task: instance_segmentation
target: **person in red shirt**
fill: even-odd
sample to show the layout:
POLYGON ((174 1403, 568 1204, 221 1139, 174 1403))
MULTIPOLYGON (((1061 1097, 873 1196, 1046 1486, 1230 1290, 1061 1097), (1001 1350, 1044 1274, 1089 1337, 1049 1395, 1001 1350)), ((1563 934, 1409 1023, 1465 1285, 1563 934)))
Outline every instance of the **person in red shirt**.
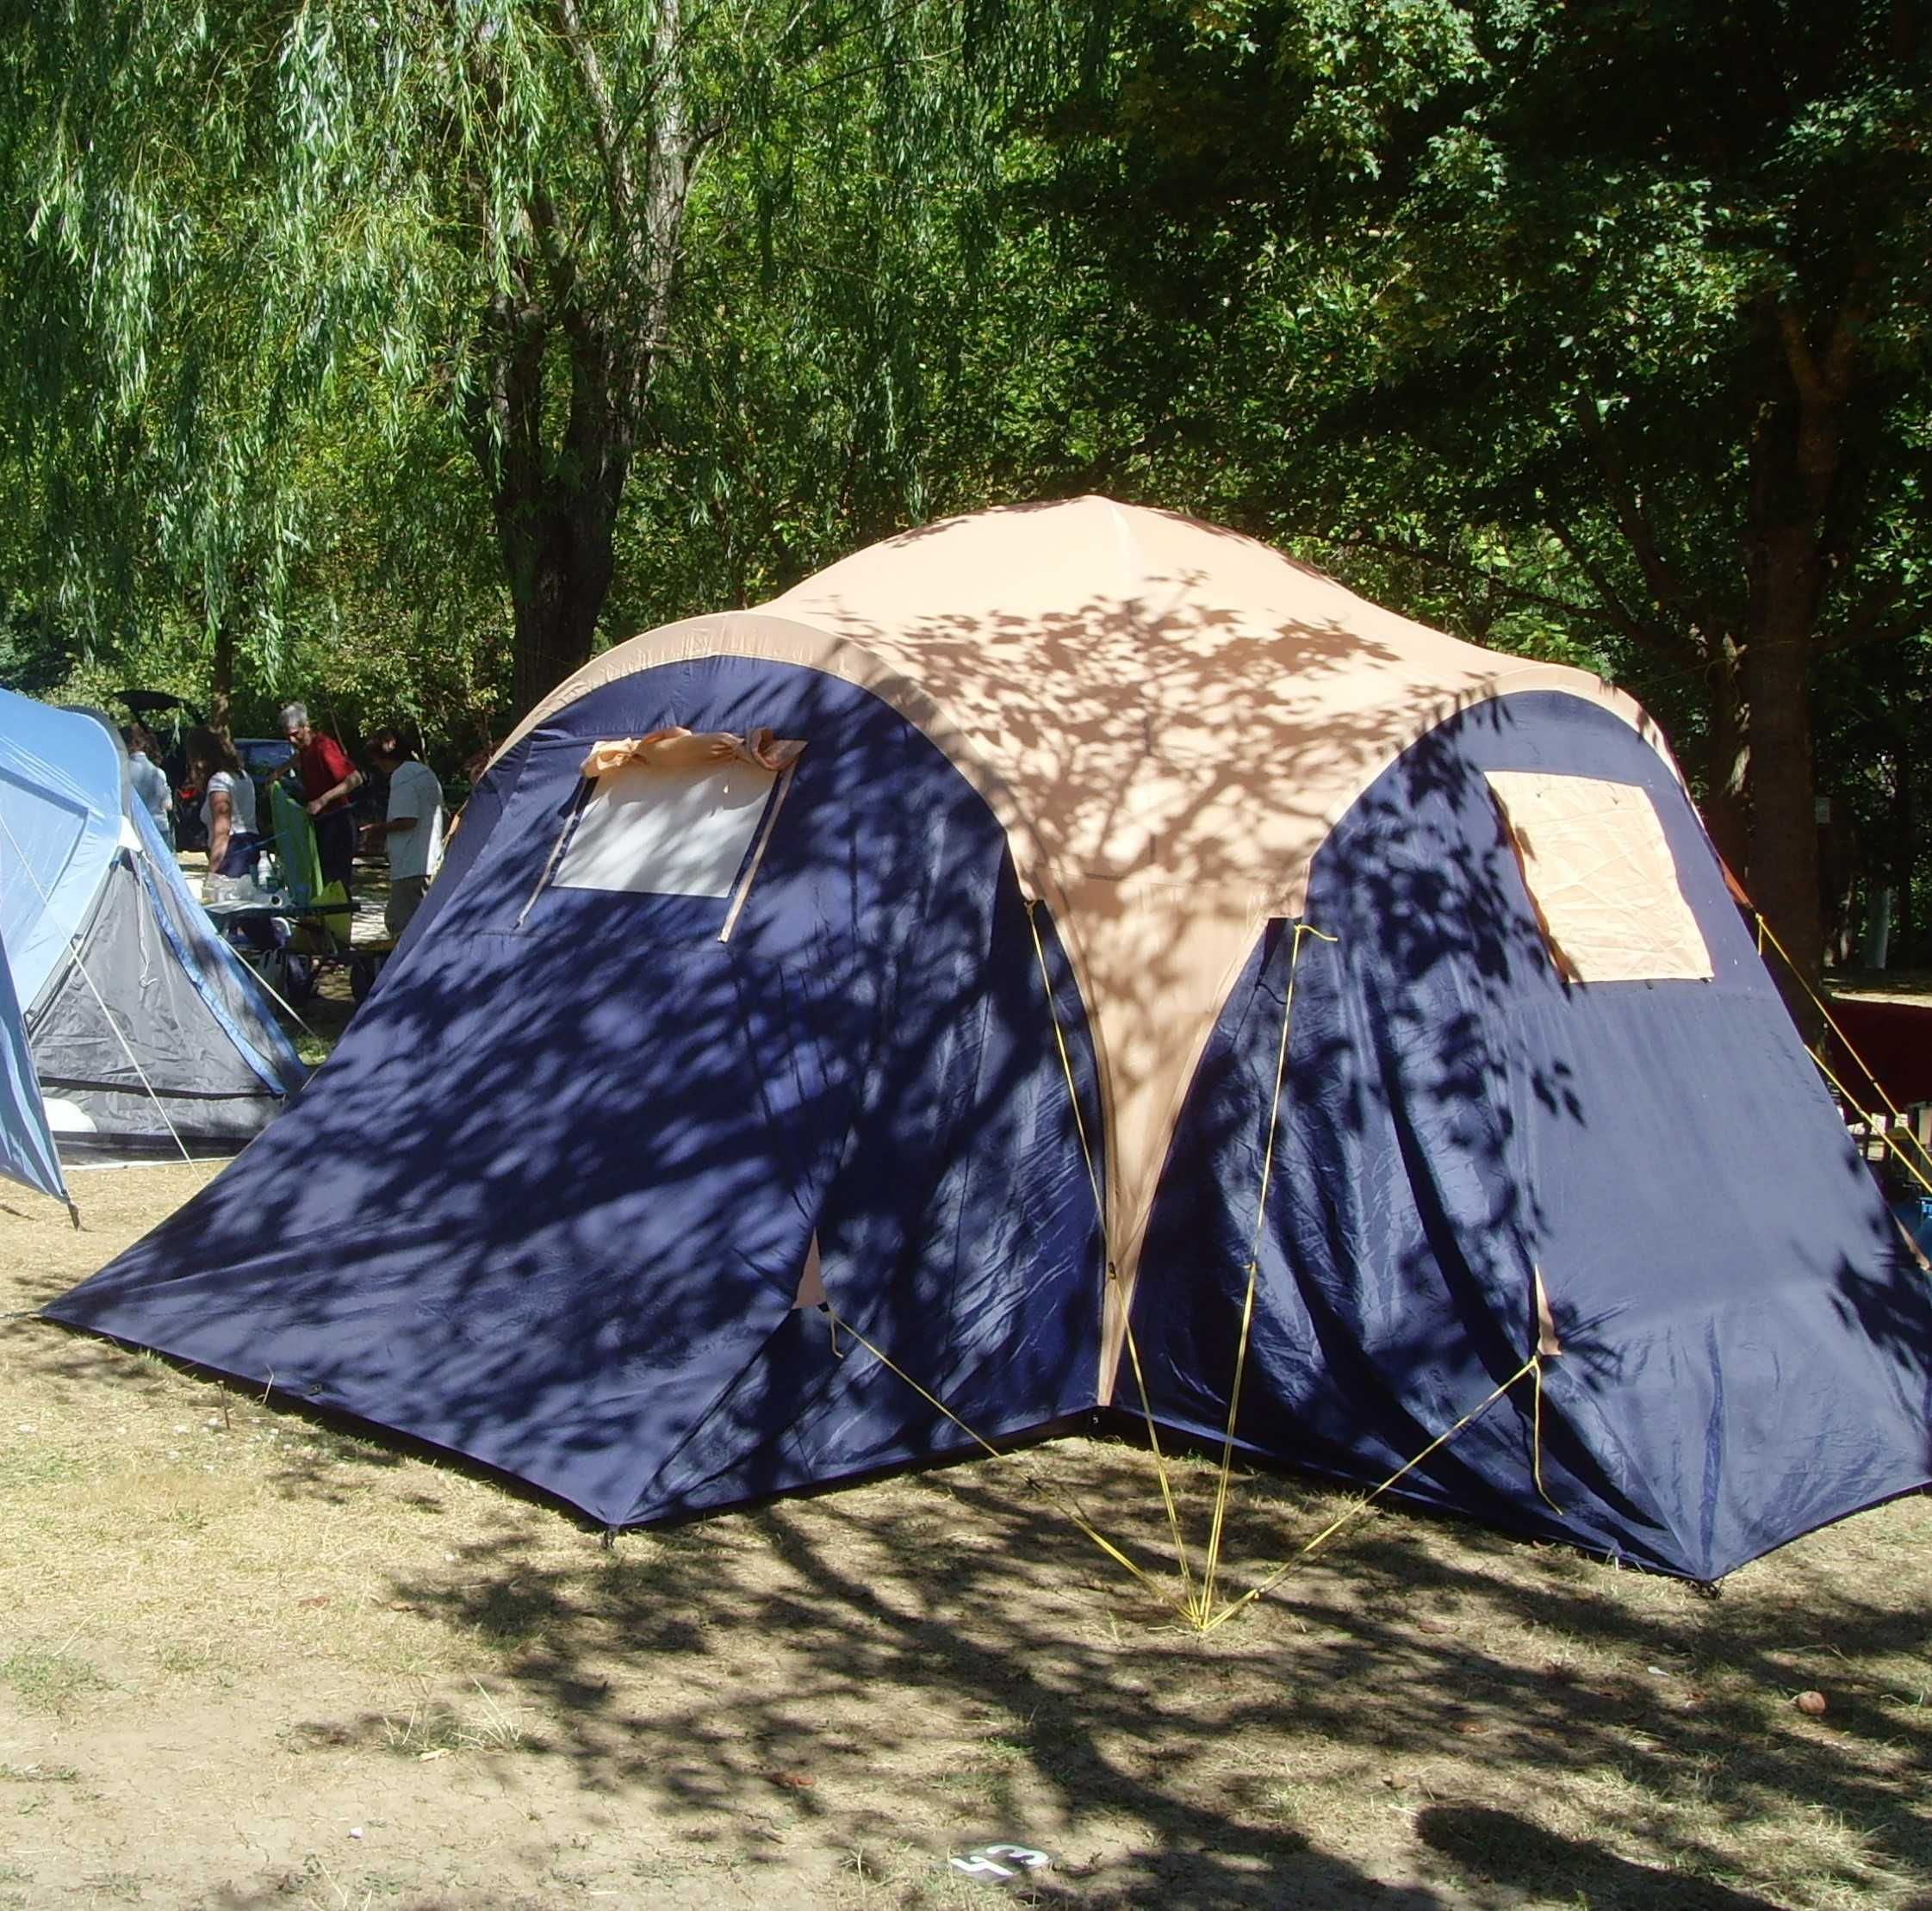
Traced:
POLYGON ((298 774, 308 813, 313 820, 323 883, 340 882, 348 892, 358 836, 351 810, 351 797, 364 779, 334 739, 312 729, 305 705, 292 702, 281 711, 281 730, 297 753, 272 781, 294 771, 298 774))

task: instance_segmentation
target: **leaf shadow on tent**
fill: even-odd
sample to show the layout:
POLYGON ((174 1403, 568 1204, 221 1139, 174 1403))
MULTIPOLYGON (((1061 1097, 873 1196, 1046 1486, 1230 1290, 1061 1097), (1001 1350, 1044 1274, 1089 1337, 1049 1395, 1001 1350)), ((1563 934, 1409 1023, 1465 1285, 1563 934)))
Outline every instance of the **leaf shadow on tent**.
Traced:
MULTIPOLYGON (((841 1307, 945 1399, 971 1377, 1022 1402, 1062 1398, 1066 1343, 1009 1312, 962 1370, 919 1362, 938 1319, 956 1324, 982 1295, 895 1278, 951 1228, 955 1269, 1047 1239, 1065 1254, 1090 1205, 1043 992, 1012 916, 1016 896, 977 797, 920 742, 814 672, 691 663, 653 670, 557 712, 537 739, 565 754, 622 723, 774 722, 812 738, 764 886, 785 878, 819 917, 789 944, 749 934, 726 955, 637 898, 536 897, 574 785, 504 791, 504 820, 443 894, 307 1097, 145 1252, 178 1301, 221 1300, 189 1345, 143 1326, 140 1337, 316 1402, 348 1404, 408 1429, 413 1399, 432 1381, 442 1407, 426 1437, 621 1509, 627 1447, 711 1464, 692 1442, 706 1415, 742 1411, 769 1428, 828 1396, 820 1325, 790 1309, 805 1240, 836 1177, 860 1284, 835 1289, 841 1307), (1058 1154, 1051 1186, 1005 1217, 984 1164, 1033 1150, 1058 1154), (948 1179, 947 1150, 983 1123, 978 1184, 948 1179), (978 963, 1003 932, 1017 960, 980 1003, 978 963), (886 1167, 854 1178, 847 1144, 860 1132, 886 1167)), ((1309 1031, 1324 1134, 1287 1136, 1276 1236, 1320 1242, 1338 1270, 1376 1244, 1320 1156, 1394 1118, 1424 1222, 1394 1250, 1402 1281, 1462 1283, 1473 1356, 1423 1399, 1396 1402, 1386 1452, 1398 1464, 1521 1361, 1536 1212, 1519 1129, 1531 1105, 1580 1129, 1592 1114, 1562 1055, 1524 1056, 1500 1035, 1542 947, 1500 835, 1416 843, 1417 814, 1468 809, 1479 776, 1466 752, 1419 747, 1352 806, 1352 855, 1333 884, 1344 962, 1370 964, 1371 1027, 1309 1031), (1445 1015, 1429 985, 1448 971, 1463 1001, 1445 1015)), ((1207 897, 1268 866, 1227 828, 1230 778, 1295 841, 1326 828, 1326 812, 1420 717, 1403 702, 1327 696, 1329 679, 1395 668, 1395 654, 1339 624, 1251 626, 1210 603, 1193 573, 1159 581, 1158 642, 1146 603, 1097 597, 1042 620, 929 615, 905 642, 953 717, 993 738, 1022 789, 1060 791, 1055 815, 1028 814, 1069 868, 1207 897)), ((1047 942, 1090 1135, 1106 1149, 1058 936, 1107 1013, 1100 1061, 1146 1124, 1181 1083, 1214 1008, 1196 951, 1159 914, 1108 919, 1051 921, 1047 942)), ((1245 1263, 1266 1095, 1228 1101, 1224 1207, 1198 1232, 1222 1278, 1245 1263)), ((867 1396, 916 1450, 943 1450, 963 1437, 883 1377, 867 1396)), ((1345 1374, 1360 1362, 1361 1322, 1313 1307, 1295 1325, 1345 1374)), ((740 1494, 799 1479, 800 1459, 774 1445, 750 1461, 740 1494)), ((1426 1332, 1404 1349, 1401 1320, 1381 1328, 1387 1361, 1420 1370, 1436 1352, 1426 1332)), ((1511 706, 1478 698, 1461 719, 1471 729, 1506 730, 1511 706)), ((1254 1012, 1271 1014, 1283 990, 1278 933, 1254 1012)), ((1477 1437, 1527 1446, 1520 1416, 1500 1413, 1477 1437)), ((1600 1498, 1618 1490, 1581 1449, 1568 1458, 1600 1498)), ((850 617, 835 627, 859 643, 882 636, 850 617)), ((1479 1494, 1455 1451, 1440 1470, 1479 1494)), ((1233 1378, 1226 1346, 1198 1371, 1233 1378)), ((1096 1161, 1107 1184, 1134 1165, 1096 1161)))
MULTIPOLYGON (((1839 1315, 1880 1347, 1892 1351, 1901 1365, 1923 1370, 1927 1357, 1926 1322, 1928 1278, 1901 1243, 1890 1244, 1896 1257, 1894 1274, 1875 1274, 1869 1264, 1861 1266, 1842 1259, 1834 1274, 1834 1306, 1839 1315)), ((1925 1450, 1927 1467, 1932 1470, 1932 1390, 1929 1390, 1926 1415, 1925 1450)), ((1869 1176, 1869 1168, 1853 1151, 1846 1171, 1860 1182, 1869 1176)))
POLYGON ((1535 698, 1477 704, 1408 750, 1357 800, 1314 861, 1307 916, 1334 945, 1271 925, 1197 1074, 1141 1274, 1140 1332, 1165 1357, 1156 1408, 1170 1421, 1217 1434, 1226 1417, 1291 977, 1296 991, 1238 1436, 1255 1449, 1370 1484, 1388 1477, 1520 1367, 1538 1343, 1537 1282, 1546 1281, 1563 1352, 1546 1362, 1540 1456, 1525 1384, 1404 1482, 1506 1527, 1566 1536, 1700 1577, 1925 1476, 1932 1313, 1724 891, 1720 871, 1667 767, 1627 726, 1592 711, 1556 732, 1535 698), (1712 981, 1578 985, 1558 974, 1484 772, 1515 765, 1649 782, 1716 968, 1712 981), (1738 1490, 1711 1514, 1708 1480, 1673 1449, 1684 1374, 1710 1374, 1688 1416, 1702 1467, 1734 1469, 1738 1490), (1854 1453, 1865 1443, 1884 1456, 1833 1472, 1815 1466, 1817 1445, 1854 1453), (1775 1396, 1790 1436, 1765 1443, 1761 1410, 1775 1396), (1778 1362, 1802 1362, 1810 1390, 1801 1407, 1778 1362))

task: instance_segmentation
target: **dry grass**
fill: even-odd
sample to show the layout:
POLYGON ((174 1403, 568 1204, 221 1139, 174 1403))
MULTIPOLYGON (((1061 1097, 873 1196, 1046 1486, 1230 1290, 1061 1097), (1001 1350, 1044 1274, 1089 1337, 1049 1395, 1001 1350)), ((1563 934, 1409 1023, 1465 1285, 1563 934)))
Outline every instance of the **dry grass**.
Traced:
MULTIPOLYGON (((1930 1905, 1932 1501, 1913 1498, 1805 1541, 1735 1577, 1724 1598, 1443 1523, 1376 1512, 1270 1599, 1204 1639, 1178 1629, 996 1465, 974 1465, 623 1539, 614 1547, 502 1487, 94 1342, 19 1318, 0 1337, 0 1906, 74 1905, 960 1907, 996 1902, 944 1858, 1002 1839, 1049 1850, 1056 1869, 1005 1889, 1010 1901, 1058 1905, 1890 1907, 1930 1905), (1818 1719, 1790 1703, 1810 1686, 1830 1699, 1818 1719)), ((193 1188, 179 1168, 79 1176, 84 1233, 49 1203, 9 1192, 0 1202, 0 1308, 31 1309, 96 1265, 193 1188)), ((1162 1532, 1143 1455, 1069 1440, 1032 1461, 1153 1557, 1162 1532)), ((1285 1554, 1341 1504, 1335 1495, 1268 1478, 1244 1481, 1233 1537, 1238 1573, 1285 1554)), ((1204 1528, 1212 1471, 1189 1462, 1179 1477, 1190 1521, 1204 1528)))

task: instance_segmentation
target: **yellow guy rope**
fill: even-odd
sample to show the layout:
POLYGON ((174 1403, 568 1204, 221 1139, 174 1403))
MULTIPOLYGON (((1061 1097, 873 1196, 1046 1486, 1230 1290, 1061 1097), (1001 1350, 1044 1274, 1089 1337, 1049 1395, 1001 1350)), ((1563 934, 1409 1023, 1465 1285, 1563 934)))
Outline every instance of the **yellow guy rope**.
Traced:
MULTIPOLYGON (((1106 1282, 1118 1292, 1120 1284, 1109 1240, 1106 1207, 1080 1106, 1078 1087, 1065 1034, 1058 1014, 1051 978, 1037 922, 1038 898, 1028 899, 1027 911, 1058 1051, 1069 1093, 1076 1128, 1098 1218, 1106 1282)), ((1121 1313, 1124 1338, 1140 1398, 1145 1424, 1177 1556, 1184 1603, 1183 1610, 1190 1616, 1196 1603, 1188 1555, 1171 1486, 1159 1442, 1128 1311, 1121 1295, 1121 1313)))
MULTIPOLYGON (((1182 1593, 1175 1595, 1097 1529, 1075 1500, 1022 1465, 1021 1474, 1034 1493, 1065 1517, 1102 1552, 1199 1632, 1212 1630, 1281 1583, 1301 1563, 1364 1512, 1374 1501, 1480 1417, 1523 1377, 1533 1375, 1536 1385, 1533 1467, 1538 1490, 1544 1498, 1541 1466, 1541 1369, 1536 1353, 1475 1407, 1301 1548, 1290 1560, 1217 1612, 1211 1604, 1231 1469, 1232 1443, 1255 1294, 1258 1252, 1290 1037, 1293 996, 1302 934, 1332 942, 1339 940, 1304 924, 1295 924, 1272 1100, 1229 1418, 1204 1580, 1196 1591, 1132 1331, 1123 1315, 1123 1325, 1180 1567, 1182 1593)), ((1015 1454, 995 1446, 826 1302, 824 1307, 836 1343, 839 1328, 993 1459, 1014 1460, 1015 1454)), ((1054 1004, 1051 980, 1037 924, 1032 928, 1048 1007, 1106 1252, 1108 1222, 1066 1041, 1054 1004)), ((1107 1278, 1117 1283, 1115 1264, 1107 1255, 1107 1278)), ((1028 903, 1030 924, 1036 903, 1028 903)))
POLYGON ((1333 944, 1339 940, 1298 921, 1294 925, 1276 1070, 1251 1242, 1233 1379, 1205 1565, 1196 1610, 1196 1623, 1205 1627, 1212 1612, 1232 1470, 1233 1449, 1258 1283, 1258 1252, 1264 1221, 1290 1037, 1295 979, 1302 937, 1309 934, 1333 944))
MULTIPOLYGON (((1145 1586, 1154 1597, 1171 1605, 1185 1618, 1193 1618, 1190 1607, 1096 1529, 1075 1502, 1052 1486, 1031 1469, 1022 1465, 1021 1471, 1028 1486, 1041 1498, 1070 1520, 1096 1547, 1145 1586)), ((828 1301, 825 1310, 835 1328, 842 1327, 853 1340, 995 1459, 1015 1459, 1016 1455, 994 1446, 832 1308, 828 1301)))
MULTIPOLYGON (((1829 1006, 1790 956, 1761 914, 1754 909, 1760 934, 1760 952, 1766 938, 1818 1008, 1829 1027, 1879 1093, 1886 1110, 1900 1121, 1905 1119, 1876 1075, 1832 1015, 1829 1006)), ((1880 1137, 1929 1194, 1932 1194, 1932 1182, 1920 1166, 1896 1141, 1888 1127, 1879 1129, 1880 1137)), ((1856 1107, 1850 1094, 1816 1050, 1809 1051, 1823 1074, 1848 1106, 1856 1107)))
MULTIPOLYGON (((1539 1356, 1533 1352, 1520 1368, 1501 1382, 1482 1400, 1376 1487, 1361 1498, 1259 1583, 1204 1620, 1200 1629, 1207 1632, 1227 1622, 1247 1604, 1269 1592, 1324 1543, 1365 1512, 1369 1506, 1408 1473, 1477 1419, 1522 1378, 1534 1375, 1537 1387, 1537 1424, 1540 1428, 1541 1380, 1539 1356)), ((1536 1466, 1538 1491, 1542 1491, 1539 1450, 1536 1466)))

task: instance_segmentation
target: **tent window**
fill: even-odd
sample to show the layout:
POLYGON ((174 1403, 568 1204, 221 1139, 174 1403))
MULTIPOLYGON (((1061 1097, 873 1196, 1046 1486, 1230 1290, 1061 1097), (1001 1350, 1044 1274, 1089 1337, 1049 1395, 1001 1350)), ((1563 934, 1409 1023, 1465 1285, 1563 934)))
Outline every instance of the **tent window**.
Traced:
POLYGON ((1678 880, 1675 863, 1653 800, 1641 786, 1582 777, 1493 771, 1488 775, 1553 959, 1565 977, 1584 983, 1677 978, 1709 980, 1714 973, 1707 947, 1678 880))
POLYGON ((556 888, 723 898, 731 895, 777 781, 776 772, 736 760, 672 767, 633 762, 599 774, 582 805, 551 881, 556 888))

